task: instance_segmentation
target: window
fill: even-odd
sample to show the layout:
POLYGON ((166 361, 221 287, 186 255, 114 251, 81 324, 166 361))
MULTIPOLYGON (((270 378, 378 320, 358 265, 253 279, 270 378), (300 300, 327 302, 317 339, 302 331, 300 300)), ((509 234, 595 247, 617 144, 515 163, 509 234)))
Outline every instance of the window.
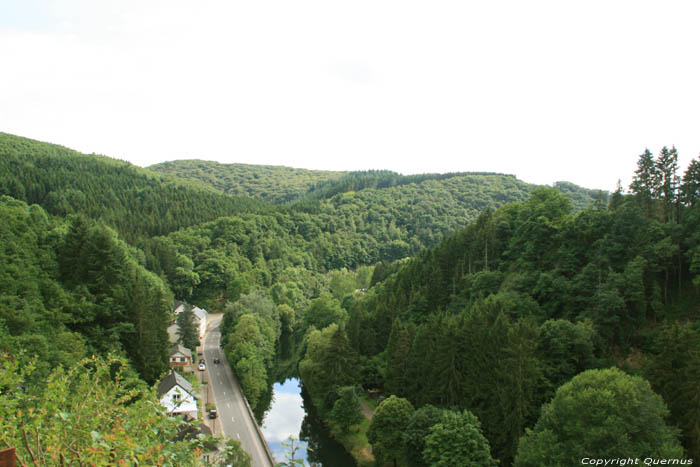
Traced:
POLYGON ((180 401, 181 399, 181 395, 180 393, 177 393, 173 394, 173 400, 176 401, 180 401))

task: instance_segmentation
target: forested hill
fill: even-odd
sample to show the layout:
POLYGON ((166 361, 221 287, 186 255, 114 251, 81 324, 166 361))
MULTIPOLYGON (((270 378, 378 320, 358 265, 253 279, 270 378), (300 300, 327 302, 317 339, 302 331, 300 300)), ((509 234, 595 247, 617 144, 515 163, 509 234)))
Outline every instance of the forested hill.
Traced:
POLYGON ((240 164, 224 164, 212 161, 194 160, 177 160, 157 164, 147 167, 153 171, 182 178, 200 181, 224 193, 237 196, 244 196, 263 200, 279 204, 295 200, 303 196, 312 188, 330 180, 343 177, 347 172, 340 172, 302 169, 279 166, 240 164))
MULTIPOLYGON (((346 305, 350 313, 346 329, 353 350, 367 358, 377 358, 386 366, 383 384, 389 392, 409 399, 416 407, 428 404, 471 410, 480 420, 494 455, 509 464, 519 451, 523 465, 546 465, 554 450, 570 457, 573 448, 563 448, 552 438, 529 432, 527 448, 517 451, 519 437, 537 421, 541 405, 551 398, 555 389, 582 371, 598 367, 621 366, 629 372, 644 376, 669 405, 672 424, 681 427, 687 449, 697 457, 700 410, 697 400, 700 358, 696 350, 700 337, 700 308, 697 301, 700 270, 700 209, 696 164, 675 198, 665 198, 657 192, 639 190, 635 197, 616 194, 609 206, 601 204, 573 214, 570 201, 551 188, 539 187, 525 202, 509 204, 493 212, 487 210, 474 223, 412 259, 386 269, 376 267, 373 282, 379 282, 363 297, 346 305)), ((576 443, 590 442, 584 429, 576 443)))
POLYGON ((59 216, 80 213, 103 221, 117 229, 123 237, 131 241, 137 238, 165 234, 183 227, 242 212, 264 209, 263 203, 251 199, 226 196, 205 185, 191 181, 179 180, 143 169, 126 162, 99 155, 87 155, 57 145, 45 143, 0 132, 0 195, 7 195, 31 204, 39 204, 50 213, 59 216))
MULTIPOLYGON (((277 204, 295 202, 324 201, 340 194, 367 190, 372 191, 395 188, 391 193, 405 199, 407 192, 413 196, 421 191, 415 188, 425 186, 431 191, 444 188, 446 197, 458 197, 470 204, 472 198, 479 198, 480 194, 502 192, 501 199, 506 201, 521 200, 536 186, 519 180, 513 175, 485 172, 459 172, 440 174, 403 175, 389 170, 377 170, 346 172, 318 171, 275 166, 236 164, 223 164, 215 162, 196 160, 178 160, 158 164, 148 167, 153 171, 202 182, 224 193, 266 200, 277 204), (399 188, 413 185, 403 192, 399 188)), ((573 201, 575 210, 582 209, 600 197, 605 200, 607 194, 598 190, 589 190, 568 182, 558 182, 553 185, 573 201)), ((469 206, 480 210, 485 205, 480 202, 478 206, 469 206)), ((376 195, 386 199, 387 195, 376 195)))

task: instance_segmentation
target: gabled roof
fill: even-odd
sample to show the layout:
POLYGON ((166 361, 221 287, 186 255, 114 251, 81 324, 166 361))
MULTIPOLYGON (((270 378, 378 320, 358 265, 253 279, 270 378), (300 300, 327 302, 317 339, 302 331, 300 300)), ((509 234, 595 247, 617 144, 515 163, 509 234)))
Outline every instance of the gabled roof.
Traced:
POLYGON ((209 314, 207 311, 195 306, 196 307, 193 307, 192 311, 199 320, 200 318, 200 320, 204 318, 209 314))
POLYGON ((175 371, 171 371, 171 373, 160 382, 157 389, 157 393, 159 398, 165 394, 176 385, 180 387, 191 395, 193 395, 193 389, 192 384, 179 373, 175 371))
POLYGON ((178 343, 171 348, 170 353, 171 356, 176 353, 180 353, 190 358, 191 361, 192 357, 192 353, 190 349, 185 347, 181 344, 178 343))

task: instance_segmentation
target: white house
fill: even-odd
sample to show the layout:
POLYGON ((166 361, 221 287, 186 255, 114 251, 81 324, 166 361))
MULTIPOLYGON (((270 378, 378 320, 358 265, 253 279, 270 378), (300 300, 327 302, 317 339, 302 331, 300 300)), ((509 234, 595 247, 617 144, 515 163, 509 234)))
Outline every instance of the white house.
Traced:
MULTIPOLYGON (((200 340, 203 338, 206 331, 208 317, 209 313, 205 310, 195 306, 191 309, 198 324, 199 336, 200 340)), ((174 315, 176 316, 186 310, 186 303, 175 300, 174 305, 174 315)), ((174 323, 168 330, 171 342, 176 342, 178 341, 176 333, 178 329, 174 323)))
POLYGON ((199 325, 199 334, 200 340, 203 339, 207 326, 207 321, 209 313, 205 310, 202 309, 195 306, 192 309, 193 314, 194 312, 195 317, 198 321, 199 325))
POLYGON ((170 414, 183 414, 191 418, 198 418, 197 398, 194 393, 192 384, 179 373, 175 371, 171 371, 171 373, 159 383, 157 390, 158 397, 161 405, 165 407, 170 414))

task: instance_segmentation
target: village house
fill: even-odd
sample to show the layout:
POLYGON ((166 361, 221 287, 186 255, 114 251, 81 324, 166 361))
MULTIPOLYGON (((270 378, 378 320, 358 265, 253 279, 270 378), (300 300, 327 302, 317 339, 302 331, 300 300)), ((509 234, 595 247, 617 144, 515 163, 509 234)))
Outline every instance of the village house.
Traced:
POLYGON ((192 351, 181 344, 175 344, 171 349, 169 359, 169 363, 172 368, 177 368, 183 371, 187 372, 192 370, 192 351))
MULTIPOLYGON (((203 338, 206 331, 209 313, 205 310, 195 306, 192 309, 197 325, 200 340, 203 338)), ((176 316, 185 310, 187 305, 185 303, 176 300, 174 303, 174 314, 176 316)), ((177 329, 178 329, 176 324, 172 324, 168 331, 171 337, 171 342, 177 342, 176 335, 177 329), (170 329, 170 328, 172 328, 172 333, 170 329)))
POLYGON ((176 371, 171 371, 171 373, 160 382, 157 389, 157 394, 161 405, 165 407, 170 414, 181 414, 188 418, 194 419, 198 418, 198 413, 197 398, 194 392, 192 384, 186 378, 176 371))

